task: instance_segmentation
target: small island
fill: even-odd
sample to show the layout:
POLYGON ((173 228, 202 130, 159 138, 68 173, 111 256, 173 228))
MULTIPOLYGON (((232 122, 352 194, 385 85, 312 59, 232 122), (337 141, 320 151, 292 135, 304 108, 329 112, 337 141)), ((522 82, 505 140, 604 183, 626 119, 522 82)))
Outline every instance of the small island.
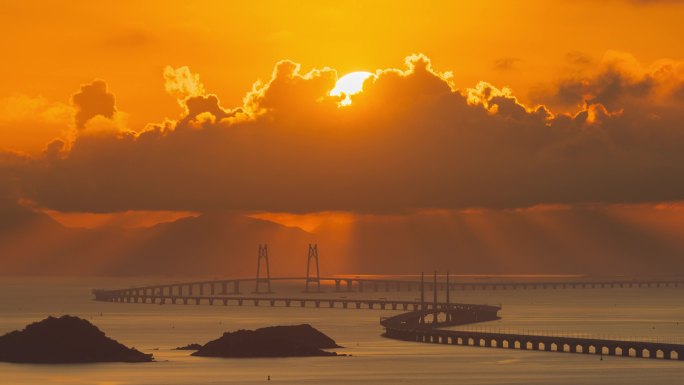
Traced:
POLYGON ((201 344, 195 343, 190 343, 190 344, 183 346, 175 348, 174 350, 191 350, 195 351, 200 349, 202 346, 201 344))
POLYGON ((242 330, 224 333, 222 337, 209 342, 192 354, 193 356, 214 357, 237 357, 241 358, 258 357, 297 357, 320 356, 337 356, 337 353, 325 351, 321 349, 341 348, 334 340, 307 324, 302 325, 266 327, 254 330, 242 330))
POLYGON ((21 363, 47 363, 51 364, 64 363, 129 362, 148 362, 153 361, 153 356, 128 347, 108 337, 95 326, 86 320, 73 316, 65 315, 58 318, 51 316, 41 321, 30 324, 20 331, 13 331, 0 337, 0 362, 21 363))

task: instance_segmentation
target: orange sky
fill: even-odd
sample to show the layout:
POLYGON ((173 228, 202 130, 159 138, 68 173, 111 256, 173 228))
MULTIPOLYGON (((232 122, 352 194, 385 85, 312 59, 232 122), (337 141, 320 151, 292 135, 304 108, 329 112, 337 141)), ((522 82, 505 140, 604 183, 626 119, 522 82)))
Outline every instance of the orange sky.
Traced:
MULTIPOLYGON (((25 210, 46 214, 68 228, 115 228, 164 232, 154 224, 224 226, 214 215, 228 215, 233 226, 249 226, 231 216, 261 219, 303 230, 307 235, 282 229, 275 232, 299 239, 318 234, 352 254, 359 245, 382 247, 363 238, 364 226, 390 241, 395 237, 407 238, 406 250, 420 250, 423 245, 408 232, 447 228, 442 255, 460 238, 471 252, 500 257, 513 247, 539 257, 555 247, 584 246, 595 254, 620 254, 607 243, 619 238, 609 224, 619 225, 623 234, 640 233, 647 242, 663 242, 662 255, 684 248, 676 238, 684 219, 681 203, 684 199, 684 31, 684 3, 673 1, 451 1, 419 3, 412 1, 280 1, 120 2, 115 6, 98 2, 27 1, 0 5, 2 81, 0 85, 0 208, 25 219, 25 210), (329 95, 338 78, 353 71, 373 72, 349 106, 339 106, 341 96, 329 95), (558 243, 536 249, 531 235, 544 234, 558 243), (596 223, 606 238, 596 239, 586 232, 586 223, 596 223)), ((0 221, 0 230, 33 247, 19 222, 0 221)), ((28 227, 45 234, 55 229, 42 219, 28 227)), ((151 239, 147 233, 124 247, 128 251, 151 239)))
POLYGON ((97 78, 106 80, 117 99, 117 107, 125 113, 130 127, 139 131, 146 123, 178 118, 180 112, 174 100, 165 94, 161 74, 165 66, 187 66, 200 75, 207 89, 218 95, 224 106, 238 106, 256 79, 267 79, 274 63, 287 58, 303 64, 304 69, 332 67, 342 74, 352 71, 395 67, 406 55, 420 51, 430 57, 440 71, 453 71, 458 87, 472 87, 482 79, 498 86, 510 86, 521 100, 527 101, 537 88, 545 86, 573 66, 572 60, 599 60, 608 49, 631 53, 642 63, 684 56, 682 17, 684 8, 675 2, 607 1, 526 1, 522 2, 498 1, 445 1, 419 5, 412 1, 320 1, 144 2, 122 1, 102 12, 102 3, 85 1, 63 2, 27 1, 2 3, 0 21, 7 33, 0 40, 0 50, 6 53, 0 67, 6 75, 0 86, 0 138, 0 147, 34 151, 42 147, 46 138, 60 134, 65 128, 43 124, 28 135, 24 117, 6 111, 16 108, 10 97, 27 97, 52 106, 49 115, 63 115, 62 107, 79 85, 97 78))

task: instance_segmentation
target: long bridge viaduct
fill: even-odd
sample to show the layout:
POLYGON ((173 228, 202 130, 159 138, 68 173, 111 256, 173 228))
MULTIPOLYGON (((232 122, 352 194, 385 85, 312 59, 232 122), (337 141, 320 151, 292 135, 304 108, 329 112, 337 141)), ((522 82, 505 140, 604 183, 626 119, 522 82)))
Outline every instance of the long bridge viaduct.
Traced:
MULTIPOLYGON (((526 290, 551 289, 631 288, 684 288, 684 281, 676 280, 628 280, 620 281, 609 281, 515 282, 456 282, 448 284, 444 283, 425 283, 426 290, 431 291, 436 287, 438 291, 455 290, 526 290)), ((124 289, 126 296, 161 296, 163 292, 167 296, 180 295, 239 295, 246 286, 254 288, 257 282, 263 282, 261 278, 235 278, 149 285, 124 289)), ((334 277, 319 277, 315 279, 323 286, 334 287, 334 292, 365 292, 420 291, 421 281, 374 278, 346 277, 334 277)), ((296 281, 304 283, 312 279, 305 277, 271 277, 268 281, 296 281)), ((270 290, 261 290, 257 287, 252 293, 257 294, 267 294, 274 292, 270 290)), ((307 288, 305 292, 322 292, 318 286, 316 289, 307 288)))
MULTIPOLYGON (((322 298, 316 297, 277 297, 224 295, 226 286, 221 285, 224 281, 218 281, 223 293, 192 293, 192 286, 198 286, 202 292, 206 282, 197 282, 113 290, 92 290, 96 301, 155 304, 233 305, 276 306, 289 307, 293 306, 321 308, 401 310, 405 313, 381 319, 385 337, 401 340, 430 343, 512 349, 562 352, 674 360, 684 361, 684 345, 658 342, 616 340, 508 333, 497 333, 482 331, 445 330, 440 328, 497 320, 500 306, 450 303, 450 291, 446 290, 446 302, 437 302, 437 291, 433 290, 433 302, 425 302, 425 281, 421 279, 421 301, 396 300, 383 298, 373 299, 322 298), (183 287, 190 288, 183 292, 183 287)), ((436 272, 432 288, 438 288, 436 272)), ((444 285, 449 288, 449 274, 444 285)), ((213 281, 209 291, 215 291, 213 281)))

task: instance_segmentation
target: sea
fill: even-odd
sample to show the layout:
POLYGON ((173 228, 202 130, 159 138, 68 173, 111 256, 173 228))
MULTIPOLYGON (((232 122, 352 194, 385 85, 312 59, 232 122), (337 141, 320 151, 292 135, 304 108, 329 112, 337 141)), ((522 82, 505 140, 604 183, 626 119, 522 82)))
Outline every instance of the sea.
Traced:
MULTIPOLYGON (((117 278, 0 278, 0 336, 49 316, 74 315, 87 319, 117 341, 155 356, 153 363, 122 363, 47 365, 0 363, 0 385, 52 384, 97 385, 157 384, 161 385, 238 384, 414 384, 418 385, 467 384, 532 384, 671 385, 684 384, 684 361, 675 361, 561 353, 432 344, 392 340, 383 337, 379 319, 398 313, 390 310, 304 308, 294 307, 199 305, 161 305, 96 302, 90 291, 94 288, 119 288, 184 280, 155 277, 117 278), (189 351, 173 349, 191 343, 203 343, 220 337, 224 332, 278 325, 304 324, 310 324, 335 340, 342 348, 335 350, 348 355, 335 357, 234 359, 193 357, 189 351)), ((674 288, 555 289, 501 290, 454 290, 449 294, 454 302, 501 305, 500 320, 461 327, 465 329, 536 334, 558 334, 589 337, 653 340, 684 343, 684 287, 674 288)), ((323 293, 304 294, 300 282, 273 283, 277 296, 332 298, 393 298, 418 299, 419 292, 390 292, 367 290, 362 293, 336 293, 333 287, 326 286, 323 293)), ((439 300, 444 301, 445 292, 439 291, 439 300)), ((253 288, 242 286, 246 293, 253 288)))

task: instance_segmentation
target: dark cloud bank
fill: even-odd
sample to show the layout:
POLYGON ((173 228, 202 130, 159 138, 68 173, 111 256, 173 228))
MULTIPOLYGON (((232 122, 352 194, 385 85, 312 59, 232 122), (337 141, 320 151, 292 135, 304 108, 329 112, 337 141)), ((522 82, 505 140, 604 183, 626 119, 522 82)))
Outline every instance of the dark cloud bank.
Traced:
MULTIPOLYGON (((353 96, 353 105, 338 109, 336 98, 327 96, 337 77, 331 69, 302 74, 298 65, 287 61, 279 63, 270 82, 256 86, 239 109, 223 108, 213 94, 187 98, 187 115, 176 123, 153 125, 138 133, 123 130, 78 136, 64 157, 41 160, 20 174, 22 195, 44 206, 63 211, 180 210, 208 211, 226 209, 302 212, 341 210, 360 212, 400 212, 416 208, 521 207, 539 204, 596 202, 617 203, 679 200, 684 198, 684 140, 681 65, 657 69, 654 73, 633 74, 613 62, 593 78, 563 80, 553 97, 582 105, 574 114, 553 114, 542 106, 524 106, 513 96, 483 82, 472 89, 456 90, 449 79, 433 71, 426 57, 417 56, 407 59, 407 69, 381 71, 366 83, 364 93, 353 96)), ((77 124, 96 114, 110 116, 114 112, 113 96, 97 81, 73 97, 79 105, 77 124)))

